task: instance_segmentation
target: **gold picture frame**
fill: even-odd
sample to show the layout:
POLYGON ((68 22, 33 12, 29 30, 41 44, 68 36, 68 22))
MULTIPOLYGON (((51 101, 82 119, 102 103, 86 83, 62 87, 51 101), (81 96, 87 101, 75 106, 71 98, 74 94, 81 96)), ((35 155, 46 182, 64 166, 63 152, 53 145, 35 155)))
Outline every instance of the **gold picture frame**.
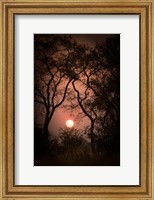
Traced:
POLYGON ((154 25, 152 19, 154 19, 154 2, 151 0, 90 0, 91 1, 85 0, 59 0, 55 1, 49 0, 1 0, 0 5, 0 22, 1 26, 0 31, 0 50, 1 54, 0 65, 0 112, 1 116, 0 121, 0 199, 10 200, 27 199, 31 200, 34 199, 58 199, 56 200, 65 199, 109 199, 113 199, 154 200, 154 120, 153 116, 154 112, 154 107, 152 103, 154 96, 154 57, 153 53, 154 47, 154 25), (140 124, 141 122, 140 131, 140 186, 57 186, 15 186, 14 183, 14 103, 14 75, 14 22, 16 14, 66 14, 64 13, 75 14, 73 13, 82 14, 138 14, 140 17, 140 81, 140 124))

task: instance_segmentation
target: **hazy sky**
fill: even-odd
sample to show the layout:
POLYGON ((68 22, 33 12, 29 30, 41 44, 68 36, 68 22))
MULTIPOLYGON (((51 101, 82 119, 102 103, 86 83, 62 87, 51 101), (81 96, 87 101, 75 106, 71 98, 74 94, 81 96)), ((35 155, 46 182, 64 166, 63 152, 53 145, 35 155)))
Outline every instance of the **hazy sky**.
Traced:
POLYGON ((72 36, 74 39, 75 40, 79 43, 94 47, 96 44, 103 44, 106 40, 106 39, 112 35, 108 34, 73 34, 72 36))
MULTIPOLYGON (((70 112, 65 111, 65 112, 63 111, 62 106, 66 104, 64 103, 68 103, 68 101, 66 99, 61 107, 60 107, 55 111, 51 121, 49 125, 49 132, 54 133, 58 133, 58 129, 61 128, 65 128, 66 126, 66 121, 70 119, 72 119, 74 122, 74 117, 73 117, 68 113, 70 112)), ((93 47, 97 44, 102 44, 105 42, 108 37, 112 37, 112 35, 110 34, 76 34, 72 34, 72 38, 77 41, 77 43, 88 45, 88 46, 93 47)), ((88 125, 90 125, 90 122, 88 118, 86 117, 85 116, 78 124, 75 120, 74 127, 74 128, 81 129, 82 129, 88 125)), ((35 122, 39 124, 42 120, 42 117, 40 116, 39 109, 37 112, 35 109, 35 122)), ((73 114, 76 115, 77 113, 76 114, 75 110, 73 114)))

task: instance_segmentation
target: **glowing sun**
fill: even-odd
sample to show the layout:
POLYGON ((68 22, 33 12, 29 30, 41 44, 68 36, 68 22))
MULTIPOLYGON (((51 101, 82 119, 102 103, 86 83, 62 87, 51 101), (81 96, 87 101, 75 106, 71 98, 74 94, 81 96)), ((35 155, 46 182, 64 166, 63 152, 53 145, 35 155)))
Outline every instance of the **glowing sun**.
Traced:
POLYGON ((66 125, 68 128, 72 128, 74 125, 74 121, 72 120, 68 120, 66 121, 66 125))

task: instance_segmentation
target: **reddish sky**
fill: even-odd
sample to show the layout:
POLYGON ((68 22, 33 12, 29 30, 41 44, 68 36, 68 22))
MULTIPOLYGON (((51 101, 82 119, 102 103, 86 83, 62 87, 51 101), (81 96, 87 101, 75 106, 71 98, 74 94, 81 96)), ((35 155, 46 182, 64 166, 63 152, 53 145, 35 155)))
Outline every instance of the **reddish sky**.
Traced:
MULTIPOLYGON (((74 121, 74 117, 68 112, 63 110, 61 105, 55 112, 51 121, 49 125, 49 132, 56 134, 58 133, 58 129, 61 128, 65 128, 66 126, 66 122, 68 119, 72 119, 74 121)), ((77 43, 88 45, 88 46, 93 47, 97 44, 103 44, 106 40, 107 38, 113 36, 110 34, 74 34, 72 35, 73 39, 77 41, 77 43)), ((86 117, 81 120, 78 124, 76 120, 74 123, 74 128, 80 129, 84 129, 83 128, 90 124, 90 122, 88 118, 86 117)), ((42 120, 42 118, 39 113, 39 110, 36 114, 35 112, 35 122, 39 124, 42 120)), ((68 102, 66 99, 63 104, 68 103, 68 102)), ((74 109, 73 115, 74 114, 75 115, 77 114, 74 109)))
POLYGON ((112 35, 109 34, 73 34, 72 37, 79 43, 87 45, 93 47, 97 44, 103 44, 106 40, 106 39, 112 35))
MULTIPOLYGON (((57 132, 59 128, 65 128, 66 126, 66 121, 70 119, 74 121, 74 128, 79 129, 83 129, 88 125, 90 125, 90 122, 88 118, 86 117, 82 118, 77 117, 78 112, 82 112, 82 111, 79 106, 78 110, 74 109, 70 112, 62 108, 64 107, 62 106, 66 104, 69 105, 70 103, 70 101, 69 100, 65 100, 63 104, 63 105, 62 105, 56 110, 52 119, 49 126, 49 131, 53 132, 53 133, 57 132)), ((82 91, 82 88, 80 87, 81 88, 80 91, 82 91)), ((71 89, 71 86, 70 87, 71 89)))

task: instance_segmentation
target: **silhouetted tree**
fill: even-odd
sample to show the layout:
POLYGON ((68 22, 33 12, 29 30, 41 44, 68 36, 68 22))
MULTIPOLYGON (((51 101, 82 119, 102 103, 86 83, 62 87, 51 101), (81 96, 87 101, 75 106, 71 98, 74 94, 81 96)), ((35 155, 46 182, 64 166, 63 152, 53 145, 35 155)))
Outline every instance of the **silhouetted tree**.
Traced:
MULTIPOLYGON (((104 65, 104 69, 107 73, 106 78, 102 79, 100 79, 101 75, 97 80, 94 80, 93 85, 96 94, 95 103, 96 106, 99 110, 101 115, 99 117, 99 125, 97 128, 98 134, 99 132, 96 142, 97 146, 101 147, 103 149, 104 147, 110 151, 114 152, 115 150, 119 151, 120 149, 120 36, 118 35, 113 36, 115 37, 110 38, 107 40, 105 45, 102 45, 98 47, 99 56, 105 58, 106 65, 104 65)), ((100 62, 100 66, 101 64, 103 62, 100 62)))
POLYGON ((76 79, 77 74, 74 70, 73 65, 74 67, 79 59, 81 52, 81 47, 67 35, 66 36, 50 35, 34 35, 34 53, 35 57, 34 61, 35 69, 35 77, 34 86, 35 84, 34 92, 35 108, 40 110, 44 118, 43 129, 44 136, 48 139, 48 127, 52 117, 56 109, 63 104, 69 85, 73 79, 76 79), (36 105, 39 104, 39 107, 36 105))
MULTIPOLYGON (((87 133, 90 139, 91 147, 93 154, 98 149, 103 152, 105 147, 105 149, 113 149, 109 146, 114 146, 114 143, 120 141, 120 35, 109 36, 105 43, 94 48, 79 44, 72 39, 69 35, 62 36, 58 35, 35 35, 35 48, 34 52, 35 56, 34 62, 35 66, 35 87, 34 91, 35 105, 42 105, 38 107, 40 108, 44 118, 43 128, 46 139, 48 139, 48 127, 51 120, 56 109, 61 106, 64 106, 64 109, 71 110, 76 109, 80 110, 78 114, 81 118, 86 116, 90 122, 87 133), (64 105, 64 102, 66 97, 70 105, 64 105)), ((67 132, 63 131, 63 141, 74 142, 74 139, 71 133, 68 137, 69 129, 67 132)), ((75 140, 77 143, 77 138, 75 140)))
POLYGON ((120 38, 118 34, 116 36, 108 38, 105 44, 98 46, 94 49, 90 49, 90 48, 86 51, 82 50, 82 55, 80 59, 80 63, 82 63, 79 68, 77 78, 72 81, 72 85, 76 95, 72 95, 72 103, 70 107, 73 109, 79 106, 82 111, 79 116, 87 117, 90 121, 89 135, 91 140, 91 147, 94 154, 96 145, 100 136, 111 138, 115 139, 114 134, 115 132, 120 142, 120 79, 120 38), (78 86, 81 85, 81 87, 78 86))

